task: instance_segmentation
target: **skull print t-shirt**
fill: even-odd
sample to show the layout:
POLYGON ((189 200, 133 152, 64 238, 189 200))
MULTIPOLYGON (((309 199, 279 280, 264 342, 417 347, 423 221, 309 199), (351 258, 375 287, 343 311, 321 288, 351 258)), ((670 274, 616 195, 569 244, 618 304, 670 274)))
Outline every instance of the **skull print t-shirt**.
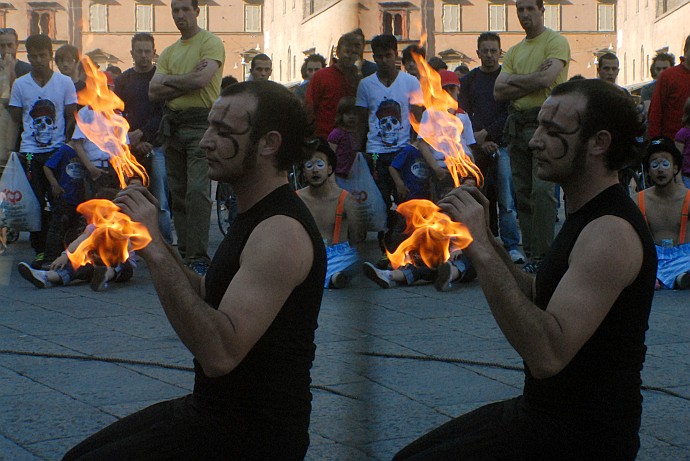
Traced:
POLYGON ((370 76, 361 80, 357 91, 356 106, 368 109, 369 128, 366 152, 371 153, 393 153, 398 151, 410 140, 410 131, 409 110, 411 105, 423 105, 423 97, 419 81, 410 74, 399 72, 394 82, 388 87, 381 83, 376 74, 370 76))
POLYGON ((65 143, 65 124, 64 107, 78 102, 76 92, 73 81, 67 76, 54 72, 49 81, 42 87, 35 82, 30 73, 15 80, 12 91, 9 105, 22 109, 23 130, 20 148, 21 152, 38 154, 52 152, 65 143))

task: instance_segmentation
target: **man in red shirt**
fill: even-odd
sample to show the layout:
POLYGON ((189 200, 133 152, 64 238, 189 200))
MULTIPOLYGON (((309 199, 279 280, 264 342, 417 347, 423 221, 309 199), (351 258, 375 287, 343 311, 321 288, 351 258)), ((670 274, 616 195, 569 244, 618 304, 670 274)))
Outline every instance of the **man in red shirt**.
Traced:
POLYGON ((337 106, 341 98, 348 96, 355 96, 358 82, 357 71, 355 64, 356 60, 361 56, 362 50, 361 37, 353 33, 347 33, 339 38, 336 53, 338 59, 336 63, 315 73, 311 80, 307 90, 305 104, 308 115, 308 120, 316 123, 315 135, 323 139, 327 139, 329 134, 335 127, 335 119, 337 106))
POLYGON ((690 97, 690 35, 685 39, 684 50, 684 58, 679 65, 669 68, 659 75, 649 109, 649 137, 665 136, 673 139, 682 125, 683 108, 686 100, 690 97))

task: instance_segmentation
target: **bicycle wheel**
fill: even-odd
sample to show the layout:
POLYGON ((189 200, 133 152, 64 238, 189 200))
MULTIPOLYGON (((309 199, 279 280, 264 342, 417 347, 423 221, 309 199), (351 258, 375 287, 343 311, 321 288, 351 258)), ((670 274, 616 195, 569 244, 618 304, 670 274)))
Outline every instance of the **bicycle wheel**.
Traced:
POLYGON ((227 234, 228 230, 234 221, 237 214, 237 208, 236 197, 235 197, 231 187, 228 183, 223 183, 219 182, 216 189, 216 209, 219 228, 223 235, 227 234))

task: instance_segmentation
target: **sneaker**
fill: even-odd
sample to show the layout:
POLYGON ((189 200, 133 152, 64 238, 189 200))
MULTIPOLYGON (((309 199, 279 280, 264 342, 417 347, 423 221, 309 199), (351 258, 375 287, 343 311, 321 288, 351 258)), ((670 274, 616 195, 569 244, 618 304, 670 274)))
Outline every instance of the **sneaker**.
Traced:
POLYGON ((42 269, 42 267, 45 262, 45 253, 42 252, 37 254, 35 258, 30 265, 32 269, 42 269))
POLYGON ((525 264, 527 265, 523 266, 522 270, 527 273, 536 274, 538 271, 541 264, 541 262, 532 262, 534 263, 525 264))
POLYGON ((210 265, 204 262, 199 261, 195 262, 192 262, 186 265, 189 268, 198 275, 202 277, 207 273, 209 266, 210 265))
POLYGON ((92 290, 97 292, 102 291, 107 287, 108 283, 107 277, 108 267, 99 265, 94 267, 93 275, 90 282, 90 286, 92 290))
POLYGON ((396 285, 392 279, 391 275, 391 271, 379 269, 369 262, 365 262, 363 265, 363 269, 365 276, 376 283, 383 288, 390 288, 396 285))
POLYGON ((52 284, 47 278, 45 271, 33 269, 30 265, 24 262, 18 263, 18 270, 20 274, 23 278, 31 283, 38 288, 46 288, 52 286, 52 284))
POLYGON ((336 272, 335 274, 331 276, 330 281, 330 286, 335 289, 340 289, 344 288, 347 284, 348 279, 345 273, 341 272, 336 272))
POLYGON ((380 259, 375 263, 375 266, 379 269, 386 270, 390 270, 392 267, 388 258, 387 254, 384 253, 380 259))
POLYGON ((524 264, 525 262, 525 258, 523 254, 517 249, 513 249, 508 252, 510 256, 513 263, 518 264, 524 264))
POLYGON ((452 264, 450 261, 446 261, 446 262, 438 266, 437 271, 437 275, 434 281, 434 286, 437 291, 442 292, 447 290, 451 287, 452 269, 452 264))
POLYGON ((685 272, 676 277, 675 282, 675 288, 679 290, 685 290, 689 288, 690 288, 690 272, 685 272))

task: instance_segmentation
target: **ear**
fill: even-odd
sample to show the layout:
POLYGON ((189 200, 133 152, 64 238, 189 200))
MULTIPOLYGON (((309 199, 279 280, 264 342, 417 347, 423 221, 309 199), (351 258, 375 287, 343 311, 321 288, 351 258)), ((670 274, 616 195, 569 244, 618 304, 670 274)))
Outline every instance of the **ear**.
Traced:
POLYGON ((276 154, 280 147, 282 143, 282 135, 277 131, 271 131, 265 134, 264 134, 260 141, 259 150, 259 155, 272 156, 276 154))
POLYGON ((608 151, 611 145, 612 137, 611 133, 605 130, 601 130, 592 136, 589 141, 590 147, 590 153, 595 156, 599 156, 604 157, 608 151))

